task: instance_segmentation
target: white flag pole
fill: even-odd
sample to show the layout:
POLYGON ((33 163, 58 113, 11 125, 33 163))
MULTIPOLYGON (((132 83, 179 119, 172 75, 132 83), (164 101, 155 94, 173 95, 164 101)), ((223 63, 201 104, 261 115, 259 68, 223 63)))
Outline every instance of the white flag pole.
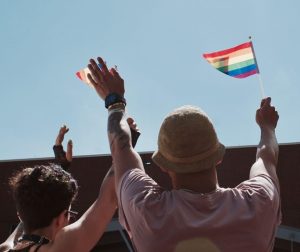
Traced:
POLYGON ((258 72, 257 73, 258 78, 260 87, 260 90, 262 98, 265 98, 265 96, 263 84, 262 80, 258 66, 258 65, 255 53, 253 46, 252 40, 251 36, 249 36, 249 40, 250 40, 253 53, 254 57, 255 63, 257 67, 258 72))
POLYGON ((259 81, 260 85, 260 89, 262 97, 263 98, 265 98, 265 95, 262 81, 260 73, 257 74, 259 81))

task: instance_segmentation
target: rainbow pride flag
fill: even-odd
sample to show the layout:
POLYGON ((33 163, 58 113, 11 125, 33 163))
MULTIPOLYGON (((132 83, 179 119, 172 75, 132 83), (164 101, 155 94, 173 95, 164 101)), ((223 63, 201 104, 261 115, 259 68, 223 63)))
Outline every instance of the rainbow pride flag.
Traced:
POLYGON ((237 78, 244 78, 254 74, 258 74, 259 71, 252 43, 251 41, 244 43, 229 49, 224 50, 211 53, 206 53, 202 55, 213 67, 222 72, 230 76, 237 78))

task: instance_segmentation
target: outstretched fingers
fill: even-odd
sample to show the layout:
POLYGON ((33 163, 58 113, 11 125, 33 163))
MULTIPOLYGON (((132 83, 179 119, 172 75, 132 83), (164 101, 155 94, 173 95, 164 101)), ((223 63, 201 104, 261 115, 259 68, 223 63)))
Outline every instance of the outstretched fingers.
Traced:
POLYGON ((94 88, 97 86, 97 82, 95 81, 90 73, 88 73, 87 76, 89 80, 92 84, 94 88))
POLYGON ((91 84, 95 89, 98 94, 103 100, 111 93, 116 93, 122 96, 123 96, 125 91, 124 88, 124 81, 120 76, 116 69, 116 67, 109 70, 106 65, 104 61, 101 57, 97 57, 97 63, 94 59, 90 59, 90 63, 88 64, 88 68, 90 72, 87 76, 91 84))
POLYGON ((72 161, 73 153, 73 144, 72 140, 69 140, 67 144, 67 146, 66 159, 70 162, 72 161))
POLYGON ((97 84, 95 85, 103 83, 104 78, 104 74, 102 72, 100 68, 96 63, 95 60, 91 59, 90 60, 90 64, 88 64, 88 67, 91 73, 91 76, 93 80, 93 83, 90 78, 91 77, 88 77, 90 81, 91 81, 94 86, 95 82, 97 84))
POLYGON ((110 73, 115 77, 121 80, 122 80, 122 79, 119 74, 115 66, 114 68, 112 68, 110 69, 110 73))
POLYGON ((100 65, 100 67, 104 74, 108 74, 109 72, 108 68, 107 67, 106 63, 101 57, 97 57, 97 59, 100 65))
POLYGON ((61 145, 64 139, 64 136, 69 130, 66 125, 63 125, 60 129, 58 134, 56 140, 55 144, 57 145, 61 145))
POLYGON ((59 134, 61 135, 65 135, 69 130, 70 129, 66 127, 68 126, 64 125, 60 128, 59 134))

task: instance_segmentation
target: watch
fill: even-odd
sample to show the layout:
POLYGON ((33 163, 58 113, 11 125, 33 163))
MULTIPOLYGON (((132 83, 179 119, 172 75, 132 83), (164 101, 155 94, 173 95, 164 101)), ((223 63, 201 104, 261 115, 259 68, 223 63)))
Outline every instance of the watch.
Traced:
POLYGON ((105 107, 107 108, 112 105, 118 103, 123 103, 126 107, 126 99, 120 95, 116 93, 110 93, 110 94, 106 96, 105 101, 105 107))

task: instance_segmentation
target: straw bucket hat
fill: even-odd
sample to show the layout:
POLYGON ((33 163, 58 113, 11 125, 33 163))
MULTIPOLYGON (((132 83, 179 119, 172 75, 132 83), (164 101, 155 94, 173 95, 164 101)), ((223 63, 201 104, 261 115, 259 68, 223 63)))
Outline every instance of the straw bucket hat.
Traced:
POLYGON ((215 130, 211 121, 204 111, 197 107, 187 105, 174 110, 164 120, 159 131, 158 142, 158 150, 154 152, 152 159, 158 166, 175 172, 176 173, 191 173, 198 172, 212 168, 220 161, 221 161, 225 152, 225 147, 218 140, 215 130))

